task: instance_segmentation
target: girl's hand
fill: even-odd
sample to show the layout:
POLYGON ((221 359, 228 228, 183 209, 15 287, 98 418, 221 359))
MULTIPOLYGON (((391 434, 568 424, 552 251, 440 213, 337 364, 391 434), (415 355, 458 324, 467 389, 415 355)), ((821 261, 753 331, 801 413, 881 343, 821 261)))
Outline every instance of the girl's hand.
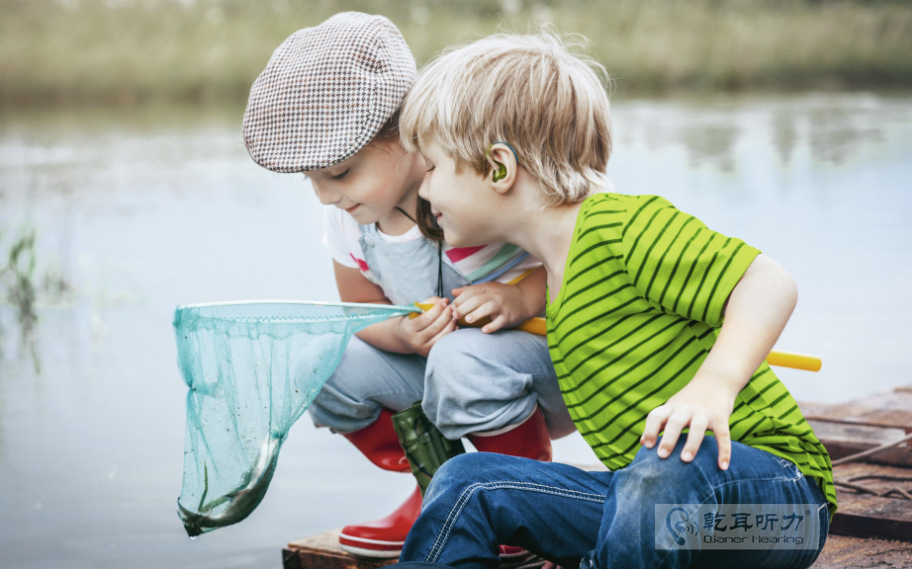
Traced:
POLYGON ((456 329, 456 325, 448 298, 431 297, 422 303, 435 304, 432 308, 423 312, 412 318, 405 316, 401 317, 396 328, 396 334, 401 342, 409 347, 412 352, 426 357, 435 343, 442 337, 456 329))
POLYGON ((494 282, 489 282, 478 285, 473 285, 457 288, 452 290, 455 297, 452 308, 454 322, 462 320, 469 325, 483 324, 481 330, 485 333, 489 333, 520 323, 526 319, 528 310, 525 297, 520 287, 494 282))
POLYGON ((641 444, 650 450, 655 444, 659 433, 664 429, 664 433, 657 452, 660 458, 669 457, 685 427, 690 429, 680 457, 683 462, 691 462, 696 455, 707 430, 713 431, 719 449, 718 462, 720 470, 728 470, 731 454, 731 440, 728 422, 732 412, 736 394, 730 394, 717 383, 713 389, 710 382, 698 381, 696 376, 691 382, 666 402, 649 413, 647 417, 641 444))

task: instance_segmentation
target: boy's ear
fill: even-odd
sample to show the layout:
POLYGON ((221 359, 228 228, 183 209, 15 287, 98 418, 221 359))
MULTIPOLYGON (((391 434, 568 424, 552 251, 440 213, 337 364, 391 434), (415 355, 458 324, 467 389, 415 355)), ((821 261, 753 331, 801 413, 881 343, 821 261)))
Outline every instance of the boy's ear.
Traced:
POLYGON ((505 193, 512 187, 516 179, 517 174, 518 164, 514 150, 508 144, 501 142, 496 142, 488 147, 485 156, 489 166, 490 170, 488 174, 489 178, 489 182, 498 193, 505 193))

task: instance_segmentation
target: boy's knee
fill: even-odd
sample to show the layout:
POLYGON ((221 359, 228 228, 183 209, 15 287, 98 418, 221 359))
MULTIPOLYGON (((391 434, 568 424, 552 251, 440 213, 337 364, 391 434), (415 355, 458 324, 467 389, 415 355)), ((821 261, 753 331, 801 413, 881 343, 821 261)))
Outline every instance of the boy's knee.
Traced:
POLYGON ((705 437, 698 452, 692 461, 684 462, 680 457, 687 436, 680 438, 670 455, 664 459, 658 456, 658 443, 651 449, 643 447, 639 450, 633 462, 627 467, 619 471, 617 482, 623 486, 626 491, 638 494, 662 492, 673 485, 669 483, 674 481, 674 486, 686 485, 690 482, 698 484, 706 477, 701 473, 707 468, 718 469, 717 462, 718 448, 714 437, 705 437))
POLYGON ((483 464, 479 464, 478 457, 478 453, 464 453, 449 459, 441 465, 432 478, 431 485, 446 483, 448 487, 457 486, 464 486, 478 481, 477 472, 485 467, 483 464))
MULTIPOLYGON (((426 501, 449 494, 460 495, 471 486, 485 483, 501 477, 497 473, 499 469, 498 459, 504 458, 503 456, 486 453, 472 452, 458 455, 448 460, 434 473, 426 494, 426 501)), ((505 457, 509 459, 515 457, 505 457)))

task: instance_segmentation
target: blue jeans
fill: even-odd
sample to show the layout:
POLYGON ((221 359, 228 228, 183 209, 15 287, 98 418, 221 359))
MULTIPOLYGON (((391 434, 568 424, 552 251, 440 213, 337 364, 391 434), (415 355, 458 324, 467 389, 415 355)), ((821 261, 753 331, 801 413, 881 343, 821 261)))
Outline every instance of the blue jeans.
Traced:
MULTIPOLYGON (((498 567, 498 544, 518 545, 564 567, 598 568, 709 567, 748 569, 755 567, 806 568, 813 563, 823 546, 829 528, 829 514, 825 497, 815 481, 806 478, 792 462, 737 442, 733 443, 731 463, 727 472, 718 469, 716 440, 707 436, 693 462, 685 463, 678 458, 684 443, 683 438, 669 459, 659 459, 655 449, 641 449, 629 467, 616 471, 587 471, 565 464, 539 462, 510 456, 481 453, 464 454, 445 463, 435 475, 426 494, 422 513, 410 532, 400 559, 405 562, 423 561, 459 569, 498 567), (815 539, 801 547, 782 545, 746 545, 716 550, 709 546, 657 548, 657 535, 664 524, 656 525, 656 513, 663 504, 710 508, 726 505, 787 504, 779 507, 814 530, 815 539)), ((705 521, 702 515, 693 521, 702 526, 705 521)))

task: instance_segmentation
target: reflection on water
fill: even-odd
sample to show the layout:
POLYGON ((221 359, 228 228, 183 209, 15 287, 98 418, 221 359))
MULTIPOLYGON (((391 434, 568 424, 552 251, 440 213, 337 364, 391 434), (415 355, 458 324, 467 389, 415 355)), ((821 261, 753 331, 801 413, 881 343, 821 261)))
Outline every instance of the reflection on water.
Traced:
MULTIPOLYGON (((158 109, 140 113, 82 112, 0 113, 0 267, 6 266, 12 243, 34 227, 35 241, 19 272, 30 270, 36 320, 25 319, 7 275, 0 282, 0 566, 20 568, 68 565, 76 567, 279 567, 281 546, 288 541, 387 513, 413 488, 408 476, 377 471, 340 439, 299 420, 285 445, 270 490, 259 508, 244 522, 188 542, 175 511, 180 490, 186 389, 177 372, 170 320, 176 304, 241 299, 336 299, 328 255, 320 245, 321 219, 318 203, 301 176, 272 174, 251 163, 240 141, 240 109, 158 109)), ((912 271, 912 230, 903 222, 912 200, 907 189, 912 167, 912 96, 824 94, 785 97, 614 101, 616 148, 609 170, 617 192, 662 194, 717 229, 749 240, 789 269, 797 280, 802 298, 778 348, 822 355, 825 365, 819 374, 782 370, 781 375, 799 400, 837 401, 908 383, 904 324, 912 314, 908 285, 912 271)), ((581 439, 572 436, 556 444, 557 457, 578 462, 592 461, 581 439)))

